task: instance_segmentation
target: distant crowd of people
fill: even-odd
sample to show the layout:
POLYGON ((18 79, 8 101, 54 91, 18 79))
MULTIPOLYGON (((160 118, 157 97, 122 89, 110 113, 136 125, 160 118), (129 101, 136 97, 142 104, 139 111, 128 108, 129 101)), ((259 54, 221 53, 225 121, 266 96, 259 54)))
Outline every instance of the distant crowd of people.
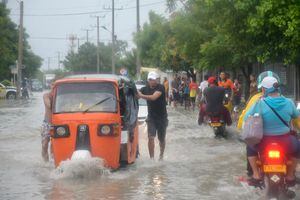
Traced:
MULTIPOLYGON (((204 91, 209 85, 208 80, 210 76, 206 74, 202 82, 197 83, 195 77, 188 77, 184 75, 175 74, 173 79, 170 85, 170 92, 169 89, 169 81, 165 78, 164 82, 164 86, 166 90, 166 94, 170 94, 165 97, 169 104, 173 104, 174 107, 177 107, 179 105, 183 106, 187 110, 195 110, 196 105, 199 105, 204 100, 203 95, 204 91)), ((217 76, 216 78, 218 86, 223 87, 228 95, 230 95, 230 99, 233 105, 233 109, 235 106, 236 108, 240 106, 242 97, 242 85, 238 78, 234 79, 234 81, 231 80, 229 74, 224 72, 221 72, 218 78, 217 76)), ((250 96, 253 96, 257 91, 257 86, 255 76, 251 74, 250 78, 251 82, 250 87, 250 96)))

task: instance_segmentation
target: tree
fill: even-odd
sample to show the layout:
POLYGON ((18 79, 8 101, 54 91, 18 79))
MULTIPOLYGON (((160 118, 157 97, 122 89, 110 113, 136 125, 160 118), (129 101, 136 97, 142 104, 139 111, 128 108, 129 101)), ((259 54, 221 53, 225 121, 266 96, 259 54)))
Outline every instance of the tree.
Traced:
MULTIPOLYGON (((10 71, 9 66, 11 65, 15 65, 16 63, 18 52, 18 32, 16 24, 12 22, 9 16, 9 11, 6 7, 4 3, 0 3, 0 80, 5 78, 9 79, 10 75, 10 71)), ((36 73, 40 67, 42 63, 42 59, 38 56, 33 53, 27 41, 29 36, 25 33, 24 42, 23 58, 24 58, 23 62, 26 67, 23 71, 25 77, 31 78, 35 76, 36 73)))
POLYGON ((255 36, 255 37, 260 40, 256 40, 257 51, 259 52, 258 58, 261 62, 276 61, 284 61, 286 64, 291 63, 299 63, 300 55, 300 1, 294 0, 282 0, 280 1, 268 0, 265 1, 260 1, 259 5, 256 8, 256 12, 250 16, 248 22, 249 28, 249 32, 255 36))
MULTIPOLYGON (((97 73, 97 48, 95 44, 87 42, 80 46, 78 52, 70 51, 63 62, 66 69, 68 71, 76 73, 97 73)), ((100 69, 101 73, 111 73, 111 67, 112 43, 105 44, 100 42, 100 59, 101 65, 100 69)), ((119 40, 117 40, 115 44, 116 51, 115 55, 117 71, 121 66, 120 62, 122 58, 127 54, 127 42, 119 40)))
POLYGON ((4 3, 0 3, 0 80, 7 78, 11 75, 10 74, 9 66, 15 64, 15 62, 17 58, 17 48, 18 34, 16 30, 16 25, 10 20, 9 16, 9 12, 6 8, 4 3))

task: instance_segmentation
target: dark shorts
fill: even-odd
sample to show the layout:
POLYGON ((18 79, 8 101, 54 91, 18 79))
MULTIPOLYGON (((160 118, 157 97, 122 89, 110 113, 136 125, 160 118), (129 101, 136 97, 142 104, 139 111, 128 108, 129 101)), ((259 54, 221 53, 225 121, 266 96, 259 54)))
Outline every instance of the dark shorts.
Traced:
POLYGON ((153 119, 149 119, 149 118, 145 121, 147 121, 148 135, 148 137, 156 137, 156 133, 160 142, 164 142, 165 140, 166 135, 166 131, 168 124, 168 120, 166 119, 159 119, 161 120, 153 119))
POLYGON ((298 139, 294 136, 289 134, 284 134, 286 135, 272 136, 264 136, 261 142, 253 147, 247 146, 247 156, 250 157, 257 156, 258 154, 258 152, 263 152, 266 146, 271 143, 277 143, 286 151, 287 155, 292 156, 298 158, 300 158, 300 143, 298 139))
POLYGON ((195 103, 196 97, 190 97, 192 103, 195 103))
POLYGON ((233 101, 233 105, 235 106, 239 106, 241 102, 241 97, 239 96, 234 96, 233 101))
POLYGON ((179 101, 180 99, 180 97, 179 92, 173 92, 173 100, 175 101, 179 101))

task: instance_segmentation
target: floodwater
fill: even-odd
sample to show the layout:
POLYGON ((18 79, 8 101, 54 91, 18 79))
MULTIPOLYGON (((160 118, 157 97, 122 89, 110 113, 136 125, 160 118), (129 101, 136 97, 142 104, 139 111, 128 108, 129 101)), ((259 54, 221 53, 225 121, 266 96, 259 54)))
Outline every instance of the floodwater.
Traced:
POLYGON ((15 102, 0 101, 0 199, 47 199, 51 200, 78 199, 104 199, 139 200, 192 199, 211 200, 220 199, 224 200, 255 199, 261 199, 262 192, 242 185, 237 178, 245 175, 245 147, 238 140, 233 130, 229 128, 230 136, 228 140, 214 138, 212 131, 209 127, 198 127, 196 120, 196 114, 190 114, 182 110, 175 110, 169 107, 169 126, 167 132, 167 145, 164 161, 150 160, 148 156, 147 145, 147 137, 144 124, 140 128, 140 149, 141 155, 136 163, 126 168, 113 172, 101 167, 101 159, 92 159, 85 163, 67 162, 60 168, 64 170, 55 169, 52 163, 44 163, 40 154, 41 150, 40 127, 42 122, 44 109, 42 99, 42 93, 35 93, 31 100, 15 102))

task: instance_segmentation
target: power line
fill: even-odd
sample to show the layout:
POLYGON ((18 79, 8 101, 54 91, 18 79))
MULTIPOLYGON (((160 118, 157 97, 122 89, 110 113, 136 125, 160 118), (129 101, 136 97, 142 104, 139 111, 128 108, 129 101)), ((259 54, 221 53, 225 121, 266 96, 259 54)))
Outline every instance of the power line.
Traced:
MULTIPOLYGON (((68 38, 58 37, 30 37, 27 39, 32 40, 69 40, 68 38)), ((100 41, 113 41, 110 39, 100 39, 100 41)), ((119 40, 126 41, 132 41, 134 40, 128 39, 121 39, 119 40)), ((84 41, 87 39, 85 38, 78 38, 79 40, 84 41)), ((94 38, 89 38, 89 40, 96 41, 96 39, 94 38)))
MULTIPOLYGON (((85 12, 73 13, 69 13, 51 14, 24 14, 24 16, 31 17, 51 17, 68 16, 72 16, 89 15, 94 14, 105 13, 112 12, 108 10, 103 10, 101 11, 95 11, 85 12)), ((164 1, 161 1, 157 2, 151 3, 140 5, 140 7, 145 7, 149 6, 158 5, 166 2, 164 1)), ((135 6, 131 6, 133 7, 126 7, 115 11, 117 11, 118 12, 126 10, 134 9, 138 8, 135 6)), ((19 16, 19 14, 11 14, 11 16, 19 16)))

